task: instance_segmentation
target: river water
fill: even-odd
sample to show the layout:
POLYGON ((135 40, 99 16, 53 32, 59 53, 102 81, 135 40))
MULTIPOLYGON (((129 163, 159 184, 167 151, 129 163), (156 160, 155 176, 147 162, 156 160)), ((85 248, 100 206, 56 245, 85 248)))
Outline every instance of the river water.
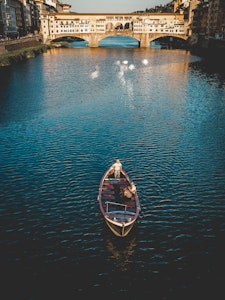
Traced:
POLYGON ((35 58, 13 66, 0 69, 0 145, 1 253, 2 286, 6 295, 4 299, 42 300, 47 299, 88 299, 89 295, 105 299, 192 299, 221 299, 219 295, 223 293, 225 258, 225 76, 209 70, 199 57, 191 55, 189 51, 133 48, 78 48, 53 49, 35 58), (98 207, 97 197, 99 184, 102 174, 118 156, 124 168, 135 182, 140 198, 141 214, 131 233, 125 238, 117 238, 106 228, 98 207))

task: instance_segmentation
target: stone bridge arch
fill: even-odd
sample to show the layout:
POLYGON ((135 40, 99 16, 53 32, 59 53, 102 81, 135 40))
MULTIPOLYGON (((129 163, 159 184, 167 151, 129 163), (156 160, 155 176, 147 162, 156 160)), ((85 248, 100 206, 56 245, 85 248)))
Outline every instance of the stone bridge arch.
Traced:
POLYGON ((185 42, 188 38, 188 36, 184 34, 183 35, 179 34, 169 33, 164 34, 166 33, 155 33, 153 34, 148 34, 149 40, 150 42, 156 39, 164 37, 173 37, 185 40, 185 42))
POLYGON ((139 42, 140 47, 150 47, 150 42, 151 42, 162 37, 173 37, 185 40, 189 39, 186 35, 167 33, 169 34, 161 33, 135 33, 131 30, 127 29, 119 30, 113 30, 109 29, 104 33, 73 33, 57 34, 57 38, 68 36, 80 38, 88 42, 88 46, 93 47, 98 47, 101 40, 108 37, 115 36, 126 36, 131 37, 135 39, 139 42))
MULTIPOLYGON (((93 47, 97 47, 99 46, 99 42, 105 38, 109 37, 118 36, 126 36, 131 37, 135 39, 140 43, 139 37, 134 37, 129 30, 110 30, 109 28, 109 30, 102 34, 92 33, 72 33, 58 34, 56 38, 54 39, 64 38, 62 37, 67 37, 80 38, 88 42, 88 46, 93 47)), ((55 41, 53 40, 49 40, 49 42, 55 41)))
POLYGON ((164 33, 132 33, 132 35, 131 36, 136 39, 140 42, 140 47, 150 47, 150 42, 151 42, 157 39, 164 37, 173 37, 185 40, 185 42, 188 38, 185 34, 181 35, 182 34, 164 33))

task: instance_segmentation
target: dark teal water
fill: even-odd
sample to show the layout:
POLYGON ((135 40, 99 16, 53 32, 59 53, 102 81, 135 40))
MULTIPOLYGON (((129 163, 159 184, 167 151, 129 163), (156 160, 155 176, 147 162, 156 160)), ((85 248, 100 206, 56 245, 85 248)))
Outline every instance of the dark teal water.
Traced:
POLYGON ((225 83, 223 75, 208 70, 198 57, 182 50, 87 48, 55 49, 28 61, 0 70, 0 171, 1 227, 1 259, 2 287, 6 295, 2 299, 88 299, 89 295, 105 299, 161 299, 221 299, 224 284, 225 246, 225 83), (131 234, 123 239, 114 237, 105 225, 100 214, 97 201, 98 187, 102 174, 116 157, 120 158, 124 168, 136 183, 141 205, 141 214, 131 234))

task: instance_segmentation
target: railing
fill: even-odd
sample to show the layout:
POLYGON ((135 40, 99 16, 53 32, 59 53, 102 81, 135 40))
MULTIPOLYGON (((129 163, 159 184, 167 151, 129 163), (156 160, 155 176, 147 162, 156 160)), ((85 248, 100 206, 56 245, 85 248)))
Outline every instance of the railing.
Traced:
POLYGON ((124 211, 126 211, 127 207, 127 205, 119 203, 114 202, 106 201, 106 211, 108 214, 109 210, 109 206, 110 204, 116 206, 123 206, 124 207, 124 211))

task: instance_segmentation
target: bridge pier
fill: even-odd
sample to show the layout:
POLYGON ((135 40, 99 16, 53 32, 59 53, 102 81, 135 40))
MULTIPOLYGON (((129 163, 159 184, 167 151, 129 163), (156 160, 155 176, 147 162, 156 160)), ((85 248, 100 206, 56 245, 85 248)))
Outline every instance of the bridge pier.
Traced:
POLYGON ((140 48, 149 48, 150 44, 149 46, 150 42, 148 38, 148 35, 146 34, 141 34, 140 41, 140 48))
POLYGON ((98 47, 99 45, 98 35, 96 34, 92 34, 88 37, 91 37, 89 38, 89 42, 88 46, 91 47, 98 47))

